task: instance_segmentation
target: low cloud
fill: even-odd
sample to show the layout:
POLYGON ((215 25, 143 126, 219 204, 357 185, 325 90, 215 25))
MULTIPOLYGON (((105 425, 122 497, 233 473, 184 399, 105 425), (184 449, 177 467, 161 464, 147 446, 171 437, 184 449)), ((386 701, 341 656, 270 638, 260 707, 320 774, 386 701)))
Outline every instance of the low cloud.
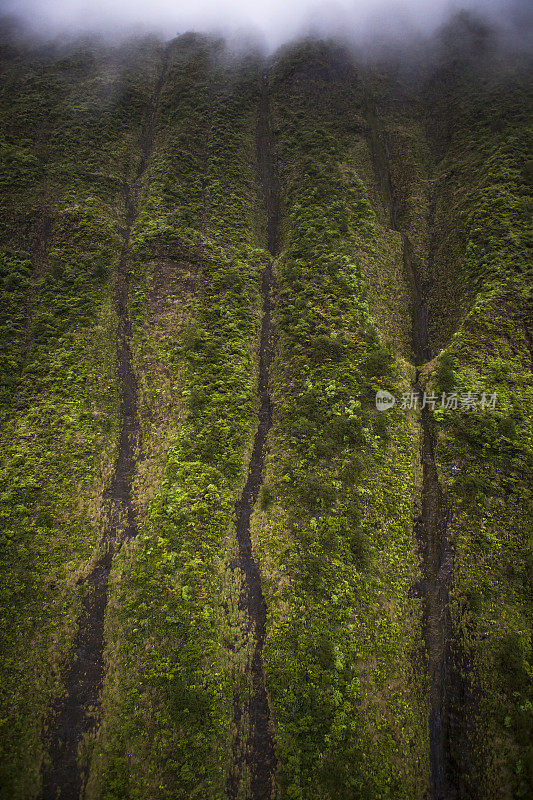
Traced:
POLYGON ((335 0, 331 3, 315 0, 204 0, 134 0, 4 0, 2 6, 4 14, 20 18, 35 33, 47 36, 96 32, 117 36, 148 30, 168 38, 187 31, 222 33, 230 38, 251 37, 272 49, 297 36, 309 34, 332 36, 355 42, 401 38, 428 34, 459 8, 477 12, 507 31, 522 29, 528 16, 528 6, 524 0, 465 0, 460 5, 452 0, 364 0, 335 0))

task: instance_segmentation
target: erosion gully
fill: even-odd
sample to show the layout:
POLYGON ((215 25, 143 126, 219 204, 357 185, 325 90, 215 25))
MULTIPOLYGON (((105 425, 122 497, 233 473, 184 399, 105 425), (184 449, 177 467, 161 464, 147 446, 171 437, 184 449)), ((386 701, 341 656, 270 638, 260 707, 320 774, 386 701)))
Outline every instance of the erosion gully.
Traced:
MULTIPOLYGON (((411 589, 414 596, 422 597, 424 602, 423 629, 427 658, 430 709, 429 720, 430 796, 433 800, 458 800, 469 796, 461 774, 468 766, 469 761, 466 728, 468 720, 459 718, 458 707, 468 690, 453 665, 452 650, 453 644, 449 597, 453 583, 454 553, 449 534, 451 511, 447 506, 439 479, 435 459, 435 434, 430 411, 425 406, 420 413, 422 432, 421 452, 422 472, 421 515, 414 520, 414 530, 422 557, 423 580, 411 589), (459 746, 463 751, 460 764, 456 763, 459 746)), ((402 205, 396 193, 391 179, 389 154, 385 135, 378 127, 375 108, 368 107, 367 114, 369 137, 377 182, 390 210, 390 227, 401 235, 404 269, 411 286, 412 308, 412 344, 416 373, 413 389, 418 395, 421 409, 423 392, 419 382, 421 366, 433 357, 429 339, 428 293, 431 287, 431 280, 422 280, 408 234, 401 228, 402 205)), ((431 203, 429 209, 429 221, 431 229, 435 204, 431 203)), ((430 254, 428 269, 432 267, 430 254)))
POLYGON ((132 494, 134 473, 141 446, 141 435, 137 405, 137 384, 133 368, 130 341, 132 331, 128 308, 129 285, 128 268, 128 255, 131 230, 138 214, 137 199, 148 165, 152 149, 159 98, 166 72, 168 56, 165 52, 160 74, 152 96, 140 139, 141 155, 134 182, 123 185, 126 214, 126 225, 122 232, 123 242, 117 277, 115 302, 118 319, 118 379, 122 394, 121 409, 122 425, 119 438, 118 453, 110 485, 103 496, 110 508, 103 542, 104 552, 86 578, 87 591, 83 599, 74 645, 63 671, 64 693, 56 702, 47 726, 45 742, 49 754, 42 771, 42 800, 76 800, 82 796, 87 776, 79 762, 79 748, 84 739, 96 731, 99 721, 99 707, 104 675, 104 625, 108 594, 108 583, 114 557, 123 543, 137 534, 136 512, 132 494))
MULTIPOLYGON (((253 639, 253 652, 249 669, 251 691, 248 703, 249 736, 244 755, 250 774, 250 800, 270 800, 273 793, 274 772, 277 764, 271 727, 271 716, 268 696, 266 691, 263 661, 263 647, 265 642, 267 609, 262 590, 260 570, 253 557, 250 530, 250 520, 262 483, 267 437, 272 424, 272 404, 269 378, 276 347, 276 336, 273 319, 273 297, 276 285, 271 261, 263 271, 262 282, 263 311, 260 338, 258 392, 260 404, 257 428, 245 486, 235 508, 238 554, 231 567, 242 571, 244 584, 238 606, 245 612, 249 632, 253 639)), ((258 181, 262 190, 267 222, 267 248, 272 257, 276 256, 279 246, 279 191, 274 164, 271 131, 267 73, 263 73, 256 136, 258 181)), ((242 758, 239 754, 240 742, 237 735, 234 751, 234 766, 227 782, 227 793, 230 800, 237 800, 242 772, 242 758)), ((243 716, 242 701, 234 697, 234 726, 238 731, 243 716)))

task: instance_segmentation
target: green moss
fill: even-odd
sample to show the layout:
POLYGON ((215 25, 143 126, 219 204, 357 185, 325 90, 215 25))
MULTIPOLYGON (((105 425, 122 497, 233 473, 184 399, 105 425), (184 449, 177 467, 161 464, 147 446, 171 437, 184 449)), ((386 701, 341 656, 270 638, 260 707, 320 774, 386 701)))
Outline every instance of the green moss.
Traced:
POLYGON ((237 609, 239 589, 224 572, 225 563, 234 557, 237 541, 231 523, 233 507, 244 482, 246 459, 255 430, 257 370, 255 352, 260 316, 260 272, 265 263, 265 252, 256 248, 257 206, 253 167, 255 124, 258 96, 258 68, 227 64, 215 41, 183 37, 174 42, 163 88, 155 145, 140 214, 133 230, 133 280, 134 354, 139 384, 145 460, 140 466, 137 495, 143 514, 139 539, 121 555, 108 624, 110 667, 105 689, 105 713, 90 782, 90 797, 221 798, 231 761, 233 690, 240 685, 247 692, 239 651, 232 655, 227 643, 236 620, 226 618, 221 605, 237 609), (177 304, 166 311, 166 301, 176 298, 177 304))
POLYGON ((255 518, 255 543, 262 563, 269 617, 269 633, 265 648, 265 665, 277 735, 280 797, 423 797, 427 775, 425 686, 412 668, 412 653, 420 647, 420 610, 407 593, 419 570, 412 539, 414 430, 402 413, 395 411, 380 420, 374 405, 375 391, 383 386, 399 394, 407 376, 382 341, 369 310, 368 294, 375 288, 365 285, 362 263, 377 258, 380 229, 364 185, 351 162, 353 119, 362 100, 343 55, 318 48, 285 55, 275 64, 273 74, 274 105, 286 216, 284 248, 278 264, 279 288, 277 317, 280 335, 274 394, 275 417, 267 482, 276 501, 255 518))
MULTIPOLYGON (((529 410, 533 397, 530 348, 527 338, 528 314, 526 219, 527 188, 521 166, 526 150, 524 119, 524 85, 518 72, 505 77, 468 71, 454 87, 445 112, 454 116, 454 133, 442 163, 440 180, 458 199, 440 210, 437 224, 462 242, 458 260, 439 261, 438 303, 446 303, 445 281, 457 295, 452 308, 440 304, 438 314, 461 322, 433 372, 439 388, 477 394, 477 410, 439 413, 441 430, 437 454, 454 515, 452 535, 456 553, 455 589, 452 609, 453 629, 468 662, 467 679, 479 699, 471 745, 476 755, 481 797, 526 797, 533 764, 529 740, 531 682, 527 675, 530 659, 530 599, 526 588, 531 504, 528 476, 531 472, 533 440, 529 410), (497 395, 494 409, 482 407, 482 395, 497 395)), ((440 250, 446 258, 444 239, 440 250)))
MULTIPOLYGON (((279 768, 276 778, 280 798, 424 798, 429 780, 428 707, 420 600, 411 595, 421 575, 412 526, 420 498, 419 426, 398 404, 387 413, 375 410, 375 392, 386 388, 398 398, 411 387, 411 275, 406 273, 400 235, 391 224, 391 208, 398 200, 396 226, 407 232, 429 299, 431 345, 439 355, 421 370, 428 391, 498 393, 495 410, 436 411, 438 472, 451 508, 455 566, 452 606, 454 664, 470 688, 468 748, 472 755, 471 789, 484 797, 526 797, 529 777, 530 641, 528 586, 533 558, 527 534, 531 510, 531 346, 526 244, 525 85, 519 69, 444 56, 422 89, 386 72, 358 65, 339 47, 309 41, 278 54, 270 74, 272 121, 282 194, 282 251, 275 263, 278 349, 272 377, 274 414, 264 486, 252 520, 253 553, 260 566, 268 614, 264 661, 279 768)), ((78 584, 99 551, 106 510, 102 499, 115 459, 120 422, 114 287, 126 224, 125 183, 138 209, 127 250, 132 343, 143 446, 134 481, 140 536, 123 547, 112 569, 106 625, 106 672, 100 733, 84 745, 91 760, 87 796, 97 798, 221 798, 238 736, 233 727, 233 693, 245 706, 251 643, 239 605, 240 579, 228 567, 237 553, 232 511, 243 485, 257 419, 257 354, 266 225, 253 162, 262 65, 253 55, 237 59, 217 40, 188 34, 172 42, 154 124, 154 146, 142 182, 134 185, 144 140, 142 128, 161 66, 162 47, 148 38, 110 50, 98 43, 50 53, 11 47, 3 71, 0 226, 0 384, 1 650, 2 797, 32 797, 38 790, 43 721, 60 688, 59 669, 71 646, 84 587, 78 584)), ((249 723, 244 713, 239 733, 244 743, 249 723)), ((452 757, 460 765, 459 745, 452 743, 452 757)))
MULTIPOLYGON (((3 93, 3 131, 8 142, 6 183, 2 197, 3 300, 1 381, 1 451, 2 581, 0 604, 2 651, 2 723, 1 794, 12 798, 34 796, 38 789, 43 723, 53 698, 60 690, 57 673, 70 647, 83 589, 77 581, 86 574, 103 531, 102 493, 111 472, 118 432, 119 401, 116 382, 115 316, 112 308, 113 278, 121 246, 117 230, 122 221, 121 186, 130 156, 124 156, 139 132, 139 123, 111 102, 103 115, 101 105, 102 92, 120 85, 126 73, 102 52, 103 67, 88 49, 75 69, 69 57, 61 61, 26 53, 7 65, 3 93)), ((144 93, 143 79, 137 78, 136 95, 144 93)))

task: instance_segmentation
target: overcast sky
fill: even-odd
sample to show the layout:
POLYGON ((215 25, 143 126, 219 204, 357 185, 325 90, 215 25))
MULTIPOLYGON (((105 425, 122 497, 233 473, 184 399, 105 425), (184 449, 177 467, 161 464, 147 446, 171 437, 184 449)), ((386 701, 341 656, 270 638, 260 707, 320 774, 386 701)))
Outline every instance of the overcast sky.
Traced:
POLYGON ((356 40, 369 35, 382 37, 393 31, 410 32, 427 32, 433 29, 455 10, 460 8, 479 9, 506 25, 516 9, 528 7, 525 0, 337 0, 328 3, 321 0, 197 0, 0 0, 0 7, 6 13, 23 17, 36 32, 52 34, 95 30, 129 34, 134 29, 147 28, 169 37, 188 30, 205 31, 221 31, 229 35, 241 32, 253 33, 261 37, 270 48, 303 33, 340 34, 356 40))

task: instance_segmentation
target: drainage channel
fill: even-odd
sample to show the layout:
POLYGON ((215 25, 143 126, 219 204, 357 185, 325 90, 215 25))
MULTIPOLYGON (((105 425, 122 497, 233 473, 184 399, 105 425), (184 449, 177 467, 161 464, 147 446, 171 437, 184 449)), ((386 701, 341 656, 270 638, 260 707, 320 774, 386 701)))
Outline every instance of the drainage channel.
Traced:
POLYGON ((433 421, 427 407, 422 409, 423 390, 419 383, 421 366, 433 357, 429 341, 429 318, 427 297, 431 282, 421 279, 413 249, 408 234, 401 229, 401 205, 391 180, 388 149, 384 134, 379 131, 374 110, 367 109, 370 143, 377 182, 390 210, 390 227, 401 235, 404 267, 411 285, 412 309, 412 345, 416 374, 413 390, 418 396, 420 404, 422 479, 421 513, 414 523, 414 531, 422 557, 423 580, 413 590, 414 595, 424 597, 423 632, 427 656, 430 711, 429 716, 430 800, 453 800, 462 795, 458 786, 458 776, 453 774, 450 746, 451 731, 450 727, 451 711, 448 695, 456 693, 453 683, 457 677, 451 666, 452 628, 448 597, 453 584, 454 559, 453 548, 448 534, 451 517, 440 485, 434 456, 435 438, 433 421))
MULTIPOLYGON (((250 530, 250 519, 262 485, 267 436, 272 424, 272 404, 269 378, 276 347, 276 337, 273 319, 273 299, 275 284, 272 263, 270 260, 263 272, 262 281, 263 310, 260 339, 258 392, 260 402, 258 426, 254 441, 245 487, 235 509, 238 556, 230 567, 240 569, 243 575, 244 586, 239 602, 247 617, 249 630, 254 638, 253 653, 249 670, 251 692, 248 708, 250 732, 245 755, 250 774, 250 800, 268 800, 272 797, 274 773, 277 764, 271 728, 271 712, 265 684, 263 660, 263 647, 265 642, 267 609, 262 590, 260 570, 253 557, 250 530)), ((279 190, 275 174, 270 126, 270 115, 267 74, 263 75, 256 137, 258 176, 262 189, 267 221, 267 248, 273 258, 277 254, 279 246, 279 190)), ((241 764, 236 762, 226 785, 228 797, 233 800, 238 796, 241 764)), ((238 729, 243 715, 241 703, 236 696, 234 703, 234 725, 238 729)), ((234 753, 237 762, 239 758, 236 754, 239 748, 237 743, 234 753)))
POLYGON ((121 416, 122 421, 117 458, 111 482, 103 497, 110 502, 110 511, 104 538, 105 551, 86 578, 87 590, 83 600, 74 644, 62 676, 65 692, 54 705, 45 738, 49 759, 43 764, 41 800, 78 800, 83 794, 86 777, 79 763, 79 747, 85 737, 93 733, 98 727, 100 698, 104 676, 104 626, 108 595, 108 582, 114 557, 123 542, 137 535, 136 513, 132 495, 133 479, 141 442, 137 403, 137 384, 133 368, 130 341, 132 331, 128 308, 129 283, 128 276, 128 254, 130 234, 138 212, 135 198, 142 185, 152 151, 158 105, 167 65, 167 54, 165 54, 160 75, 154 91, 141 137, 141 156, 134 182, 123 186, 126 211, 126 226, 123 232, 123 245, 119 263, 115 302, 118 319, 118 379, 122 392, 121 416))

